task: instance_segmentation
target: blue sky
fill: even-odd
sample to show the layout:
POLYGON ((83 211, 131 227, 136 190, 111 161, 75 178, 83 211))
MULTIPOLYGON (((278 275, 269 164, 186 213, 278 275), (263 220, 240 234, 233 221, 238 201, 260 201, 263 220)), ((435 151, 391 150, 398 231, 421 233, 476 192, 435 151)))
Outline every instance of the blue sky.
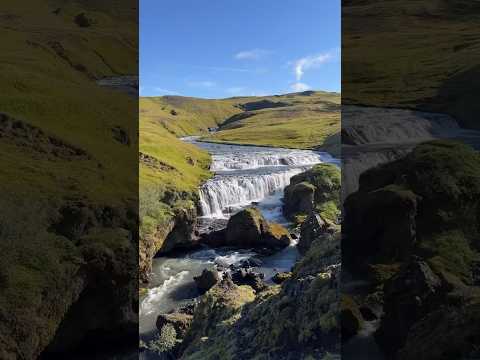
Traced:
POLYGON ((340 91, 340 0, 140 0, 140 92, 142 96, 179 95, 209 98, 221 98, 234 96, 279 94, 310 89, 315 90, 340 91))

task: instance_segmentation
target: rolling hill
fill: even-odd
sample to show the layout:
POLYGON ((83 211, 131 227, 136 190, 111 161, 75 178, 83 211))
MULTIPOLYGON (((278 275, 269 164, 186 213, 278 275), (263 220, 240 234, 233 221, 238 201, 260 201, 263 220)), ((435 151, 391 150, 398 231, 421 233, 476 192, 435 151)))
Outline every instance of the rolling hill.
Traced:
POLYGON ((476 114, 480 111, 480 105, 476 98, 479 89, 480 65, 479 67, 480 37, 477 30, 480 25, 480 2, 464 0, 457 1, 447 0, 410 1, 400 0, 379 1, 373 0, 345 1, 342 8, 342 103, 387 107, 407 108, 448 114, 456 118, 463 127, 480 129, 476 114))
POLYGON ((309 149, 316 148, 338 153, 339 149, 340 113, 340 94, 334 93, 307 91, 308 92, 260 97, 241 97, 213 100, 174 96, 141 98, 140 103, 140 109, 141 117, 160 125, 175 136, 202 135, 203 140, 207 141, 309 149), (217 132, 208 134, 209 128, 218 128, 217 132))
POLYGON ((115 0, 90 1, 36 0, 25 2, 7 0, 2 3, 0 29, 2 48, 0 55, 0 150, 3 162, 0 175, 4 195, 0 201, 0 319, 0 359, 33 359, 44 353, 76 349, 90 332, 96 332, 99 343, 106 336, 116 336, 135 329, 135 318, 131 312, 136 290, 136 219, 138 196, 137 98, 96 83, 100 79, 137 74, 137 9, 124 2, 115 0), (108 304, 99 307, 99 297, 107 300, 108 304), (113 309, 130 309, 121 315, 113 309), (78 315, 83 312, 90 315, 79 320, 78 315), (76 329, 77 337, 70 336, 72 328, 76 329))

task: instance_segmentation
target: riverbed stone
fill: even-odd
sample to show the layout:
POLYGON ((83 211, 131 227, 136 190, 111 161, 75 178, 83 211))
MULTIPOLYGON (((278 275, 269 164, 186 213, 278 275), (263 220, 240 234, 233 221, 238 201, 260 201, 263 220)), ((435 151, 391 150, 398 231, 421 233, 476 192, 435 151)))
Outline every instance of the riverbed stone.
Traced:
POLYGON ((239 212, 231 217, 227 225, 226 234, 226 245, 244 248, 259 247, 266 247, 271 249, 287 247, 291 241, 290 235, 287 229, 280 225, 275 223, 270 223, 264 218, 259 209, 254 207, 250 207, 239 212))
POLYGON ((204 269, 201 275, 194 277, 194 280, 200 292, 204 293, 214 286, 220 279, 220 276, 217 270, 213 269, 214 270, 204 269))
POLYGON ((335 232, 335 228, 328 221, 323 218, 320 214, 312 212, 308 217, 302 224, 300 229, 301 233, 300 238, 298 244, 298 249, 301 254, 305 254, 308 250, 314 240, 327 236, 331 236, 335 232))
POLYGON ((256 272, 251 269, 241 268, 231 273, 232 280, 235 284, 239 286, 243 285, 247 285, 253 288, 257 292, 258 292, 266 288, 266 285, 264 281, 264 274, 256 272))

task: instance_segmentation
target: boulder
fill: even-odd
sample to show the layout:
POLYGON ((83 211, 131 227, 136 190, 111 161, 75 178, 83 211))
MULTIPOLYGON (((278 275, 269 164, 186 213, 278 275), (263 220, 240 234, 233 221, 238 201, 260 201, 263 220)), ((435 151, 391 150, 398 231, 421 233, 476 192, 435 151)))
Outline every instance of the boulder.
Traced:
POLYGON ((291 238, 287 229, 278 224, 267 222, 261 213, 257 208, 251 207, 239 212, 231 217, 227 225, 226 234, 226 241, 225 245, 230 246, 246 248, 255 247, 266 247, 272 249, 280 248, 288 246, 291 242, 291 238))
POLYGON ((377 331, 376 338, 386 353, 392 356, 404 345, 407 336, 412 326, 432 310, 438 307, 442 300, 445 294, 444 288, 441 279, 435 274, 427 263, 414 256, 411 261, 404 266, 398 273, 384 283, 384 315, 382 318, 380 327, 377 331))
POLYGON ((346 262, 350 267, 360 260, 361 264, 376 263, 389 263, 408 260, 416 243, 417 196, 412 192, 396 186, 392 186, 379 190, 366 193, 356 193, 349 196, 344 203, 345 213, 344 231, 345 235, 343 242, 343 254, 346 258, 346 262))
POLYGON ((278 272, 280 273, 276 273, 272 278, 272 281, 276 284, 280 284, 287 280, 291 278, 292 274, 291 272, 278 272))
POLYGON ((364 320, 361 312, 356 302, 351 296, 344 294, 341 298, 340 309, 341 329, 342 337, 342 341, 344 342, 353 336, 355 336, 363 326, 364 320))
POLYGON ((478 350, 480 342, 479 336, 480 332, 480 304, 476 303, 465 307, 442 307, 429 314, 412 327, 407 336, 405 344, 397 353, 396 359, 415 360, 413 359, 432 360, 467 359, 474 359, 478 358, 479 352, 478 350))
POLYGON ((194 280, 200 292, 203 293, 207 291, 211 288, 220 280, 220 276, 217 270, 214 270, 204 269, 201 275, 194 277, 194 280))
POLYGON ((283 210, 285 215, 290 219, 294 219, 296 215, 308 214, 314 210, 321 212, 331 221, 336 221, 340 202, 340 193, 341 181, 340 170, 338 166, 331 164, 323 163, 314 166, 313 168, 295 176, 290 179, 290 183, 285 189, 284 205, 283 210))
POLYGON ((175 330, 178 338, 183 338, 190 326, 194 315, 177 312, 167 314, 161 314, 157 317, 156 326, 159 332, 161 332, 163 327, 168 324, 172 326, 175 330))
POLYGON ((257 292, 258 292, 266 288, 266 285, 264 281, 264 275, 261 273, 255 272, 249 269, 242 268, 235 271, 231 274, 231 278, 234 283, 239 286, 243 285, 247 285, 253 288, 257 292))
POLYGON ((257 258, 253 257, 241 261, 240 266, 242 268, 260 267, 263 263, 262 260, 261 260, 257 258))
POLYGON ((311 213, 306 220, 302 223, 301 228, 300 238, 298 244, 298 249, 301 254, 305 254, 310 247, 313 241, 322 237, 331 235, 335 232, 335 228, 324 219, 323 220, 322 216, 316 213, 311 213))
POLYGON ((284 206, 284 210, 286 214, 292 214, 301 213, 308 214, 313 210, 314 206, 314 202, 315 186, 307 182, 300 182, 302 183, 288 185, 285 189, 284 206))

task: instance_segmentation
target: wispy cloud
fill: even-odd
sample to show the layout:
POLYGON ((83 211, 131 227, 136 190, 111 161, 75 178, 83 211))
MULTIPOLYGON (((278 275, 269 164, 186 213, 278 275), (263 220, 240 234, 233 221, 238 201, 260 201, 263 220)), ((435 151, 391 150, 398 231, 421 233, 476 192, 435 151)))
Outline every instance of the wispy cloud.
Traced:
POLYGON ((337 50, 322 53, 314 55, 307 56, 296 60, 296 61, 292 62, 297 82, 300 82, 305 72, 306 71, 313 68, 317 68, 323 64, 332 60, 336 58, 337 54, 337 50))
POLYGON ((187 84, 188 86, 193 87, 212 88, 216 86, 216 83, 212 81, 208 80, 203 80, 205 81, 188 81, 187 84))
POLYGON ((270 54, 271 52, 270 50, 262 49, 253 49, 249 50, 241 51, 235 54, 235 59, 240 60, 257 60, 266 56, 270 54))
POLYGON ((308 85, 304 83, 298 82, 291 84, 291 89, 296 92, 301 92, 306 91, 312 88, 308 85))

